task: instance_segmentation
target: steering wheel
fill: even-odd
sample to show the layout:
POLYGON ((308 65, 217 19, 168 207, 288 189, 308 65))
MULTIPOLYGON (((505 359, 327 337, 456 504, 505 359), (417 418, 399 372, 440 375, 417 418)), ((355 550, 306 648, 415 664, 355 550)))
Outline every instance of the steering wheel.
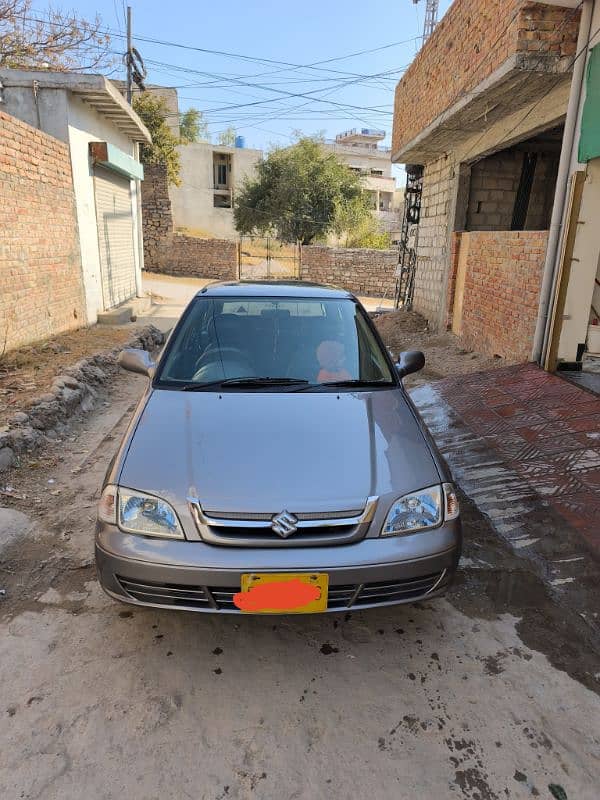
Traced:
POLYGON ((228 367, 228 371, 231 377, 238 375, 245 375, 252 374, 253 369, 248 360, 248 356, 244 352, 237 348, 233 347, 225 347, 223 348, 211 348, 198 359, 195 366, 195 371, 192 377, 195 381, 219 380, 227 376, 223 367, 224 362, 228 367))
POLYGON ((206 351, 196 360, 195 365, 196 370, 222 360, 236 360, 244 362, 248 361, 247 354, 240 349, 235 347, 225 347, 219 348, 213 346, 206 351))

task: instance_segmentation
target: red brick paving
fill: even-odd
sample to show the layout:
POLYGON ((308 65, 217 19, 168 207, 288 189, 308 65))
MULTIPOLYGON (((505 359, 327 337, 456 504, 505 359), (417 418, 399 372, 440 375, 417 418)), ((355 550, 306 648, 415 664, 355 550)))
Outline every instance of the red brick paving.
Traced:
POLYGON ((529 364, 442 380, 435 387, 460 416, 464 424, 483 439, 536 493, 553 507, 583 538, 592 551, 600 559, 600 400, 584 390, 529 364))

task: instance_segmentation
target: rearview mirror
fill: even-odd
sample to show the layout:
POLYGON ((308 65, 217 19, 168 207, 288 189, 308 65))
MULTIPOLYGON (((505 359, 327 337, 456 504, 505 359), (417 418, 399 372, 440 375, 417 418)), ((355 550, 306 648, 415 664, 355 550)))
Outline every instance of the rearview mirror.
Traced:
POLYGON ((156 367, 155 363, 148 352, 144 350, 131 348, 126 348, 119 353, 118 362, 123 369, 152 378, 156 367))
POLYGON ((398 375, 402 378, 410 374, 420 371, 425 365, 425 357, 423 352, 414 350, 415 351, 407 351, 400 353, 396 368, 398 375))

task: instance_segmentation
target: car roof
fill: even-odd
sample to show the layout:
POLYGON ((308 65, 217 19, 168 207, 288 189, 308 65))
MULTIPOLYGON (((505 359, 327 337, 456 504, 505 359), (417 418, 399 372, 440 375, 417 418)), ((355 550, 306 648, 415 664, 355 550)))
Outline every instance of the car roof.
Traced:
POLYGON ((337 299, 353 299, 352 293, 335 287, 300 281, 241 281, 217 282, 209 284, 197 293, 195 297, 254 297, 258 296, 279 297, 337 299))

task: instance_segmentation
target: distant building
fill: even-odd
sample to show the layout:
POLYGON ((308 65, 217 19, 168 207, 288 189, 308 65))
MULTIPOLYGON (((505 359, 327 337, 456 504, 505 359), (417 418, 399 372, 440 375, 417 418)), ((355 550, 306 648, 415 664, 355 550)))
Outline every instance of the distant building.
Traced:
POLYGON ((236 193, 246 177, 254 175, 257 163, 263 159, 263 151, 241 147, 231 147, 199 142, 178 147, 181 164, 181 186, 169 186, 169 193, 175 230, 184 230, 195 235, 232 238, 237 236, 233 219, 233 206, 236 193))
POLYGON ((352 129, 337 135, 334 141, 325 141, 324 147, 333 153, 353 171, 362 176, 372 209, 381 229, 389 232, 394 240, 398 237, 401 223, 402 193, 396 189, 396 182, 392 174, 391 149, 382 147, 378 144, 385 138, 385 132, 371 129, 352 129))
MULTIPOLYGON (((245 148, 243 137, 237 136, 235 148, 206 142, 197 142, 181 145, 177 148, 180 159, 180 186, 168 185, 168 193, 174 230, 205 238, 237 238, 233 220, 233 206, 235 194, 246 177, 254 174, 255 166, 264 157, 261 150, 245 148)), ((177 88, 149 85, 145 90, 164 99, 167 110, 167 123, 175 135, 179 136, 179 123, 180 117, 177 88)), ((154 187, 147 184, 144 190, 148 199, 153 195, 154 187)), ((117 82, 121 91, 125 91, 125 82, 117 82)))

